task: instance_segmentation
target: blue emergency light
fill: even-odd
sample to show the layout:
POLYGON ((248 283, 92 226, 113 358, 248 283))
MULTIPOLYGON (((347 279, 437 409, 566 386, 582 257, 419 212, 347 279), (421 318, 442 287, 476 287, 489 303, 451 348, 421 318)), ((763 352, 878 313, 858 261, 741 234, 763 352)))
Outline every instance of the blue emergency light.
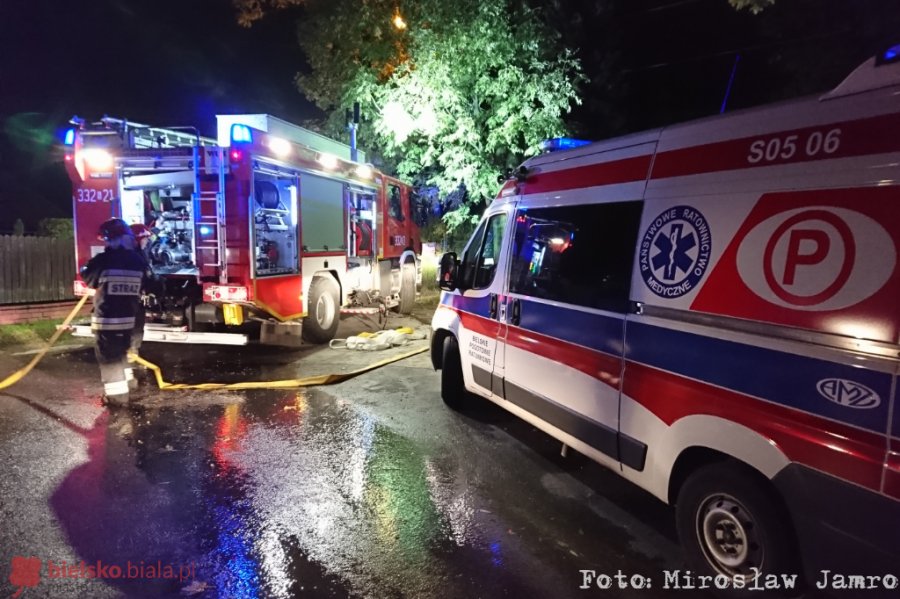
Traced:
POLYGON ((65 132, 64 139, 64 145, 69 146, 74 145, 75 139, 75 129, 69 129, 65 132))
POLYGON ((590 141, 576 139, 564 137, 559 137, 546 140, 540 143, 539 149, 543 152, 549 152, 574 149, 575 148, 590 144, 590 141))
POLYGON ((234 124, 231 128, 231 138, 232 142, 241 142, 252 143, 252 134, 251 130, 247 125, 239 124, 234 124))
POLYGON ((881 61, 884 63, 891 63, 900 60, 900 44, 898 44, 889 48, 881 54, 881 61))
POLYGON ((203 225, 199 227, 200 234, 204 236, 208 235, 212 233, 212 227, 205 225, 203 225))

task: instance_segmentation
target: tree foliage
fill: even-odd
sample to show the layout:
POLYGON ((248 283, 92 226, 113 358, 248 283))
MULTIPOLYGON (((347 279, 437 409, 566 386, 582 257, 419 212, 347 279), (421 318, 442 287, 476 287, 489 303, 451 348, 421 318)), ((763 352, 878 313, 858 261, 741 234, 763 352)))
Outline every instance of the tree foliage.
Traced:
POLYGON ((38 235, 43 236, 51 237, 59 239, 74 239, 74 233, 73 218, 43 218, 38 223, 38 235))
MULTIPOLYGON (((296 79, 301 92, 328 114, 327 131, 333 136, 343 135, 346 125, 345 111, 359 101, 365 120, 359 132, 360 145, 389 162, 403 179, 438 188, 443 196, 455 193, 467 198, 446 222, 451 229, 470 218, 470 206, 495 195, 498 176, 537 150, 539 141, 566 133, 564 117, 579 102, 578 87, 583 80, 579 58, 560 44, 559 36, 526 0, 355 0, 233 0, 240 24, 249 25, 271 10, 300 5, 304 9, 297 36, 310 70, 296 79), (405 19, 405 28, 396 28, 391 20, 398 15, 405 19)), ((759 12, 775 0, 727 0, 735 9, 759 12)))
POLYGON ((329 128, 333 134, 345 129, 345 110, 359 101, 366 121, 360 130, 360 143, 392 163, 400 177, 437 188, 445 195, 464 187, 467 200, 457 218, 469 216, 465 206, 496 194, 498 176, 538 149, 539 141, 566 133, 563 118, 578 98, 577 86, 581 77, 579 61, 572 52, 561 47, 558 34, 548 29, 535 11, 519 0, 423 0, 401 4, 385 0, 308 0, 299 32, 300 44, 307 58, 311 73, 297 78, 301 91, 330 115, 329 128), (407 26, 400 30, 391 23, 399 13, 407 26))
POLYGON ((776 0, 729 0, 729 3, 738 10, 746 9, 755 14, 759 13, 767 7, 773 5, 776 0))

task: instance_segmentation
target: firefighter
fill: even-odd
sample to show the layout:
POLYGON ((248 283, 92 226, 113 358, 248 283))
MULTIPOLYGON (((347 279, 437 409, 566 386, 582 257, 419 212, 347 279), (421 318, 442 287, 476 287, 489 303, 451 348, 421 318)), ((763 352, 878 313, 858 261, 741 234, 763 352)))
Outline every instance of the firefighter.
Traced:
POLYGON ((96 342, 95 350, 104 387, 105 401, 111 405, 126 405, 129 398, 129 384, 126 378, 126 355, 130 345, 137 312, 140 308, 140 294, 144 280, 146 263, 135 249, 135 240, 127 223, 120 219, 114 218, 102 223, 97 236, 106 243, 106 250, 92 258, 81 271, 82 278, 89 287, 96 290, 91 326, 96 342))

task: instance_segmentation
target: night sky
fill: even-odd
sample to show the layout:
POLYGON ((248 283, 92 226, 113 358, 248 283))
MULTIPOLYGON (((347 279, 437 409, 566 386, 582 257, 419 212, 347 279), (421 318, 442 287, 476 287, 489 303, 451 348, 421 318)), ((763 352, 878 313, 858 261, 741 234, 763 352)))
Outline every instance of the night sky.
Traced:
MULTIPOLYGON (((306 68, 296 42, 295 24, 302 10, 275 13, 248 30, 237 26, 230 0, 0 0, 0 232, 8 232, 19 216, 31 230, 42 216, 69 217, 71 192, 52 136, 63 130, 72 114, 94 120, 106 114, 156 125, 193 125, 212 135, 215 113, 267 112, 294 122, 322 117, 293 87, 294 74, 306 68)), ((583 88, 584 103, 568 120, 578 135, 595 139, 718 113, 735 61, 740 54, 728 105, 730 110, 830 89, 866 58, 888 44, 900 42, 900 0, 781 0, 758 16, 732 10, 725 0, 561 0, 546 3, 541 12, 562 34, 564 44, 577 49, 589 80, 583 88)))

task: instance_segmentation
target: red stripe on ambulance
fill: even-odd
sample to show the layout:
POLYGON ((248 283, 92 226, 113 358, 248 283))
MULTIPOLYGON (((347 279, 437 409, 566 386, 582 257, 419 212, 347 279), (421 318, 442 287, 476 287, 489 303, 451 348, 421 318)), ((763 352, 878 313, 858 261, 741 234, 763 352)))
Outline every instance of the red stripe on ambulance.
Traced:
POLYGON ((661 152, 655 157, 651 178, 656 179, 740 169, 895 152, 900 151, 900 123, 894 114, 890 114, 853 121, 835 123, 776 132, 661 152))
POLYGON ((645 407, 669 426, 684 417, 701 414, 719 417, 742 425, 772 440, 789 460, 826 472, 875 491, 880 490, 885 446, 884 436, 859 429, 792 409, 633 362, 626 362, 623 393, 645 407))
POLYGON ((566 365, 590 376, 616 389, 620 389, 621 363, 621 358, 590 349, 518 327, 508 326, 506 341, 511 346, 541 356, 558 363, 566 365))
POLYGON ((520 191, 524 194, 533 194, 633 182, 646 180, 651 165, 651 154, 596 164, 557 171, 537 172, 529 175, 527 180, 522 186, 520 191))

